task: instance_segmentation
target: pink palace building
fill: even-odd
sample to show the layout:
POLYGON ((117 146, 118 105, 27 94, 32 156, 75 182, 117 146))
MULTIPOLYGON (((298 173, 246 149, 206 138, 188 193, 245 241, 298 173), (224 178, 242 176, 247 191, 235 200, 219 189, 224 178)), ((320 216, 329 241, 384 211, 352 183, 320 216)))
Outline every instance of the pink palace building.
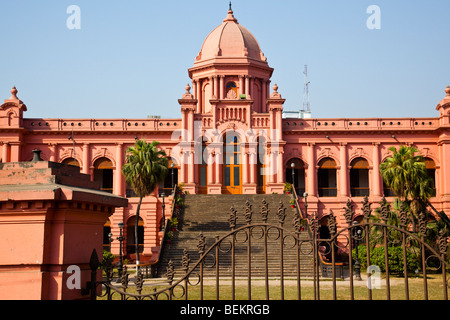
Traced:
MULTIPOLYGON (((119 233, 118 223, 123 221, 126 241, 124 246, 125 254, 133 260, 135 211, 138 201, 126 184, 121 171, 127 147, 133 145, 136 138, 161 142, 160 147, 171 157, 169 174, 154 195, 145 198, 141 211, 139 223, 143 237, 142 261, 157 260, 161 237, 160 228, 162 216, 162 191, 166 194, 166 219, 170 210, 171 191, 174 185, 183 183, 183 189, 191 194, 230 194, 283 193, 284 182, 293 182, 298 195, 308 194, 308 213, 316 211, 320 217, 328 214, 331 208, 337 216, 338 224, 346 226, 343 215, 345 204, 350 197, 359 212, 363 198, 366 194, 375 207, 384 195, 390 202, 392 194, 383 184, 378 167, 390 155, 389 146, 415 145, 425 158, 428 171, 435 181, 435 196, 431 201, 438 211, 450 212, 450 180, 444 177, 450 177, 450 86, 445 89, 446 95, 433 112, 430 105, 430 118, 320 118, 283 118, 283 99, 276 84, 270 84, 273 71, 254 36, 238 22, 230 8, 223 22, 208 35, 188 72, 193 83, 187 85, 179 100, 181 115, 179 119, 146 118, 142 119, 60 119, 24 118, 27 107, 18 97, 18 90, 14 87, 9 98, 0 106, 0 162, 30 161, 33 156, 32 150, 39 149, 43 160, 65 163, 79 166, 82 173, 90 174, 92 179, 100 183, 101 189, 129 199, 129 207, 117 209, 105 226, 105 244, 110 231, 117 237, 119 233)), ((112 254, 119 254, 119 242, 113 241, 112 254)))

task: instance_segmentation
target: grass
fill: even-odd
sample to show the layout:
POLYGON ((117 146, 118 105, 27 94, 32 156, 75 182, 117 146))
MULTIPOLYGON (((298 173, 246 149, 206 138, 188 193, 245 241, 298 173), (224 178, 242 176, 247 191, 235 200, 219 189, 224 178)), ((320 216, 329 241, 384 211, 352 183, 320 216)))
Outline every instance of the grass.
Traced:
MULTIPOLYGON (((427 283, 429 300, 442 300, 444 296, 443 283, 441 275, 433 275, 428 277, 427 283)), ((424 300, 424 282, 422 278, 409 278, 409 300, 424 300)), ((390 280, 390 295, 391 300, 405 300, 405 290, 404 279, 391 277, 390 280)), ((264 284, 264 280, 252 280, 251 295, 251 300, 266 300, 266 292, 264 284)), ((366 281, 358 281, 354 280, 354 300, 369 300, 369 290, 366 285, 366 281)), ((337 300, 350 300, 350 292, 349 281, 336 280, 336 296, 337 300)), ((332 280, 320 280, 320 300, 333 300, 333 291, 332 280)), ((203 300, 216 300, 216 289, 215 280, 205 280, 203 288, 203 300)), ((232 300, 232 291, 231 282, 228 278, 227 280, 221 280, 219 288, 219 300, 232 300)), ((284 286, 284 300, 297 300, 297 290, 296 281, 290 280, 286 280, 284 286)), ((311 280, 302 280, 301 291, 301 300, 314 300, 314 287, 311 280)), ((236 281, 235 294, 235 300, 248 300, 248 286, 246 280, 236 281)), ((269 300, 281 300, 281 289, 279 281, 271 280, 269 288, 269 300)), ((381 279, 381 284, 380 288, 371 290, 373 300, 387 300, 387 295, 385 279, 381 279)), ((188 287, 188 300, 200 300, 200 285, 188 287)), ((153 286, 145 288, 142 294, 147 294, 153 292, 153 288, 160 290, 167 286, 153 286)), ((184 291, 181 286, 174 289, 174 295, 180 297, 184 300, 184 291)), ((130 286, 127 290, 128 293, 136 293, 135 288, 130 286)), ((120 295, 116 294, 111 298, 116 299, 120 299, 120 295)), ((166 300, 167 296, 161 296, 160 299, 166 300)))

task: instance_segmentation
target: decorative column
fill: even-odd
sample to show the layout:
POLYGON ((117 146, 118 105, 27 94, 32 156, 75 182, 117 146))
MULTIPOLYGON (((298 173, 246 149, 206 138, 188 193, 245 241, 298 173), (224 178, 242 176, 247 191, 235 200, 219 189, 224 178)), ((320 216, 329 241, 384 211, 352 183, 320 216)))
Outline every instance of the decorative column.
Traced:
POLYGON ((88 143, 84 143, 82 148, 83 152, 83 165, 81 169, 81 173, 88 174, 90 173, 90 147, 88 143))
POLYGON ((284 188, 283 177, 283 155, 285 142, 282 138, 282 115, 283 105, 285 101, 278 92, 278 87, 276 84, 272 87, 274 91, 271 95, 269 99, 267 99, 267 105, 270 116, 270 151, 271 157, 269 165, 270 165, 270 182, 268 188, 267 193, 283 193, 284 188))
POLYGON ((243 144, 241 147, 242 157, 243 155, 242 167, 242 172, 243 178, 242 180, 244 185, 248 184, 248 176, 249 168, 248 155, 248 151, 247 151, 245 146, 243 144))
POLYGON ((371 194, 375 197, 381 197, 382 193, 381 187, 382 185, 381 176, 379 168, 380 164, 379 145, 381 143, 375 142, 373 144, 373 155, 372 160, 373 164, 372 173, 372 190, 371 194))
POLYGON ((246 76, 245 77, 245 94, 247 99, 248 99, 250 92, 249 88, 250 84, 250 76, 248 75, 246 76))
POLYGON ((194 176, 195 165, 194 162, 194 153, 192 149, 188 154, 189 159, 188 160, 188 184, 193 184, 195 183, 194 176))
POLYGON ((197 99, 198 99, 197 92, 197 80, 194 80, 193 78, 192 83, 192 87, 194 95, 194 98, 197 99))
POLYGON ((217 187, 217 193, 220 194, 221 194, 222 181, 222 164, 223 154, 221 149, 220 148, 216 148, 215 155, 215 183, 217 187))
POLYGON ((178 101, 181 106, 182 120, 181 128, 182 126, 182 140, 173 150, 173 152, 178 152, 181 156, 180 171, 180 183, 186 183, 185 190, 192 194, 196 194, 196 189, 194 181, 194 151, 193 153, 194 144, 192 140, 194 136, 194 111, 197 105, 198 99, 194 99, 194 97, 190 92, 190 88, 189 84, 185 87, 186 91, 178 101))
POLYGON ((349 177, 347 155, 347 143, 340 143, 340 195, 341 197, 348 198, 349 194, 349 181, 348 183, 349 177))
POLYGON ((308 143, 308 156, 307 154, 308 160, 308 165, 306 173, 307 173, 306 182, 307 180, 306 188, 306 192, 311 196, 316 196, 317 177, 316 170, 316 162, 315 147, 315 143, 308 143))
POLYGON ((199 79, 199 86, 198 84, 199 95, 197 99, 198 101, 197 107, 198 105, 198 107, 196 111, 198 113, 202 113, 205 107, 203 104, 203 100, 204 96, 203 91, 203 81, 199 79))
POLYGON ((262 79, 261 82, 261 104, 259 112, 264 113, 268 112, 266 101, 267 99, 267 84, 266 80, 262 79))
POLYGON ((210 76, 209 79, 211 87, 211 91, 212 97, 210 98, 216 97, 217 95, 215 81, 215 76, 210 76))
POLYGON ((257 168, 258 158, 257 160, 258 154, 258 147, 257 143, 251 142, 253 143, 249 143, 248 158, 248 162, 249 180, 249 184, 254 185, 256 188, 257 184, 257 168))
POLYGON ((13 162, 19 162, 20 160, 21 153, 21 149, 20 147, 22 143, 19 141, 9 142, 10 148, 10 161, 13 162))
POLYGON ((223 100, 225 96, 224 79, 225 76, 223 75, 218 76, 220 77, 220 100, 223 100))
POLYGON ((278 155, 277 158, 277 183, 282 184, 284 184, 284 176, 283 172, 284 166, 283 168, 284 160, 283 161, 284 152, 281 150, 280 150, 277 155, 278 155))
POLYGON ((123 145, 122 143, 117 143, 116 146, 116 164, 114 176, 113 193, 116 195, 123 196, 124 194, 124 177, 121 172, 124 160, 123 145))
MULTIPOLYGON (((243 94, 245 93, 244 88, 244 75, 240 75, 239 78, 239 84, 240 82, 239 86, 240 86, 239 90, 239 94, 243 94)), ((238 100, 240 98, 238 94, 238 98, 237 96, 238 100)))
POLYGON ((9 146, 8 142, 2 142, 2 163, 5 163, 10 161, 9 158, 9 146))
POLYGON ((211 151, 210 145, 209 143, 206 149, 208 154, 207 159, 207 185, 209 186, 214 184, 214 180, 215 176, 214 171, 214 153, 212 149, 211 151))
POLYGON ((450 123, 450 118, 449 114, 450 108, 450 86, 447 86, 445 90, 446 96, 441 100, 436 108, 439 111, 441 131, 437 144, 439 148, 440 160, 440 185, 437 187, 439 188, 440 200, 442 201, 442 205, 441 209, 445 212, 450 212, 450 179, 447 178, 450 176, 450 169, 448 163, 448 159, 450 159, 450 132, 448 126, 450 123))
POLYGON ((57 144, 55 143, 48 143, 49 153, 49 161, 56 162, 58 162, 58 159, 56 157, 56 150, 57 144))
POLYGON ((219 81, 220 77, 221 76, 214 76, 214 83, 216 87, 215 92, 216 99, 219 99, 220 97, 220 84, 219 86, 220 79, 219 81))

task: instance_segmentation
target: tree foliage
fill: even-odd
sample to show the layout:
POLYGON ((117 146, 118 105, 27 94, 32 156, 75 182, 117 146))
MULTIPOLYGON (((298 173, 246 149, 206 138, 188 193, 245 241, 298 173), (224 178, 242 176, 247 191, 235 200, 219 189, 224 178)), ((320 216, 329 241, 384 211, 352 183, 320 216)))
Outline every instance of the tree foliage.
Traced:
POLYGON ((168 160, 164 151, 165 150, 158 150, 159 142, 155 141, 151 143, 148 143, 144 140, 137 140, 135 144, 127 149, 126 162, 122 169, 122 171, 128 184, 134 191, 138 197, 142 198, 151 194, 156 188, 160 182, 164 180, 168 172, 168 160))
POLYGON ((158 150, 159 142, 155 141, 151 143, 148 143, 144 140, 136 140, 135 144, 127 148, 126 155, 126 163, 122 168, 122 172, 125 177, 127 183, 139 198, 139 201, 136 212, 135 233, 135 241, 136 259, 139 263, 138 240, 138 226, 141 202, 143 198, 151 194, 156 188, 160 182, 163 182, 168 172, 168 160, 164 151, 165 150, 158 150))

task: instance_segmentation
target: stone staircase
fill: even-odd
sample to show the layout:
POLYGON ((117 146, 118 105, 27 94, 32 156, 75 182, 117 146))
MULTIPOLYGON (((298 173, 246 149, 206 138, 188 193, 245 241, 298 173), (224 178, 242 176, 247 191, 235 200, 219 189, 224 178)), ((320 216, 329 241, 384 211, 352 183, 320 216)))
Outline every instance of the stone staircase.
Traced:
MULTIPOLYGON (((237 211, 236 229, 247 224, 244 214, 247 199, 252 206, 253 212, 251 224, 263 223, 260 213, 264 198, 268 205, 269 211, 267 224, 280 226, 277 216, 278 209, 281 201, 286 211, 286 216, 283 227, 294 233, 293 221, 296 208, 291 208, 290 201, 293 196, 276 194, 270 195, 185 195, 184 203, 185 207, 184 214, 180 220, 179 227, 170 242, 165 244, 156 272, 159 277, 165 276, 169 259, 174 263, 176 279, 183 276, 181 261, 184 249, 188 250, 191 268, 199 259, 198 247, 200 233, 206 238, 206 252, 216 240, 217 236, 221 238, 231 231, 229 220, 232 205, 237 211)), ((263 227, 254 227, 252 232, 251 245, 251 268, 252 278, 265 277, 265 257, 264 250, 263 227)), ((268 232, 269 236, 267 249, 269 276, 277 278, 280 276, 280 254, 281 250, 278 229, 272 228, 268 232)), ((241 231, 236 235, 235 254, 235 277, 248 277, 248 244, 246 231, 241 231)), ((297 277, 297 247, 292 248, 294 242, 292 237, 286 237, 289 233, 284 231, 285 243, 283 250, 283 269, 284 277, 289 278, 297 277)), ((228 237, 221 243, 219 257, 220 277, 231 277, 232 272, 231 255, 230 249, 232 237, 228 237)), ((301 246, 300 263, 301 277, 311 277, 313 272, 311 242, 306 242, 301 246)), ((215 277, 216 272, 215 259, 215 248, 205 259, 204 277, 215 277)), ((300 239, 306 241, 312 239, 307 228, 300 235, 300 239)))

